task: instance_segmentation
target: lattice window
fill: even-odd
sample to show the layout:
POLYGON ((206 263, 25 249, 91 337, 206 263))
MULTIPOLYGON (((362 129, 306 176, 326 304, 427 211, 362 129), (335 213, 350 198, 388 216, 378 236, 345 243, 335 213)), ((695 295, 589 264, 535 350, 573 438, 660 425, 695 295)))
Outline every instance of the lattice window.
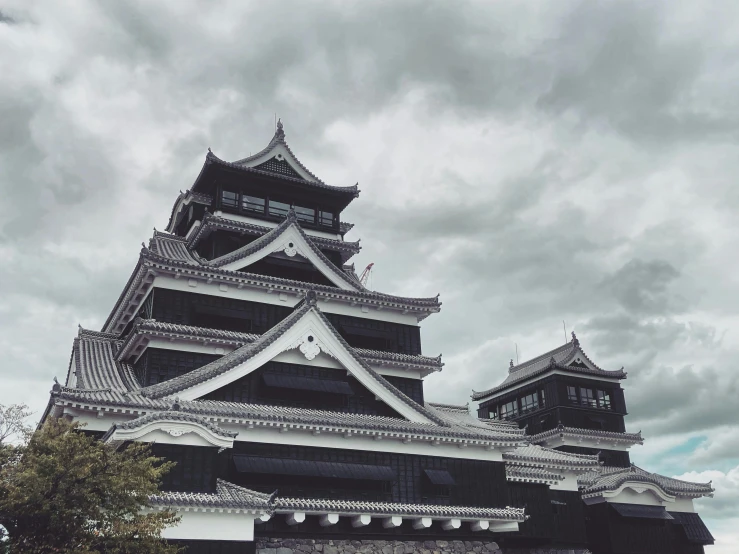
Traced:
POLYGON ((254 168, 260 170, 287 176, 300 179, 304 179, 288 164, 287 160, 279 160, 274 157, 259 165, 254 168))

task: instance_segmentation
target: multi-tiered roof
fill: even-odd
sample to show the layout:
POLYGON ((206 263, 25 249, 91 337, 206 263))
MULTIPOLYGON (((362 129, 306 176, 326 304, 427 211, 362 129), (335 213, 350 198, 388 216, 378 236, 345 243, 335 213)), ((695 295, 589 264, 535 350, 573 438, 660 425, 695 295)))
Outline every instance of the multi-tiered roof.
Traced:
MULTIPOLYGON (((470 407, 427 402, 421 380, 443 368, 441 357, 421 354, 419 322, 440 309, 439 297, 404 297, 368 290, 347 262, 360 251, 359 243, 344 240, 353 225, 341 221, 341 213, 359 193, 358 186, 328 186, 299 161, 288 146, 280 123, 266 149, 236 162, 224 162, 209 151, 193 187, 177 196, 165 232, 156 232, 142 249, 136 266, 100 332, 79 328, 64 385, 55 382, 45 417, 68 417, 82 422, 103 441, 119 446, 131 441, 147 441, 188 469, 150 501, 154 507, 172 506, 185 515, 186 523, 165 536, 185 540, 220 536, 213 514, 224 520, 239 517, 238 531, 229 530, 229 540, 253 541, 255 533, 308 533, 335 526, 348 532, 436 534, 466 537, 485 531, 513 534, 511 545, 556 539, 550 512, 534 516, 548 522, 527 524, 531 503, 571 504, 575 514, 584 499, 615 498, 626 486, 654 486, 668 497, 680 500, 711 493, 710 485, 676 485, 674 480, 603 468, 597 453, 578 453, 559 448, 558 440, 577 431, 561 424, 532 436, 514 421, 472 416, 470 407), (287 492, 258 490, 264 483, 285 482, 287 492), (359 492, 336 484, 350 481, 367 487, 359 492), (302 489, 323 479, 331 490, 302 489)), ((586 356, 574 335, 573 342, 513 368, 502 385, 472 396, 484 403, 553 373, 618 381, 626 373, 601 370, 586 356)), ((641 435, 591 430, 592 440, 641 442, 641 435)), ((584 534, 573 531, 564 543, 584 545, 584 534)))

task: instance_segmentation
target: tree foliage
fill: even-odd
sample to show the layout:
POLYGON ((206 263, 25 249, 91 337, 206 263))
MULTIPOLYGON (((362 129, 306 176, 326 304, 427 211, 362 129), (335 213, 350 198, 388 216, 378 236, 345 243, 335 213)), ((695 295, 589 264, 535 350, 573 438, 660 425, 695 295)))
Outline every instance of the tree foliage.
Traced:
POLYGON ((135 443, 120 449, 107 445, 80 431, 78 424, 51 418, 22 445, 0 445, 0 524, 7 529, 10 552, 20 554, 31 553, 128 554, 139 553, 168 554, 177 552, 177 548, 162 541, 159 536, 164 528, 177 522, 178 518, 170 511, 155 511, 150 509, 149 496, 157 492, 162 477, 173 465, 151 455, 148 445, 135 443))
POLYGON ((26 419, 32 414, 26 404, 17 404, 6 406, 0 404, 0 446, 9 442, 16 440, 24 442, 31 435, 31 427, 26 423, 26 419))

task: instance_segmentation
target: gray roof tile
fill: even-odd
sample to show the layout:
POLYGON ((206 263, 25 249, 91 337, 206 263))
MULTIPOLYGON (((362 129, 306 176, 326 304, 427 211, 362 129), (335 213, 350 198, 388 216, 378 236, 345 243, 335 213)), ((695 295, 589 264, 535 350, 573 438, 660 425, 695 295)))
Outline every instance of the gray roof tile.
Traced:
MULTIPOLYGON (((306 173, 315 181, 307 181, 302 178, 290 178, 281 173, 277 175, 281 176, 280 177, 302 182, 313 186, 338 192, 350 193, 357 197, 359 191, 357 185, 346 187, 339 187, 327 185, 314 174, 307 169, 298 159, 287 144, 284 131, 281 125, 278 125, 275 134, 268 145, 258 153, 231 163, 219 159, 209 151, 208 153, 212 160, 232 167, 248 170, 259 171, 252 168, 248 168, 243 165, 258 159, 274 150, 278 145, 282 145, 290 154, 295 163, 306 173)), ((264 173, 270 173, 268 170, 264 173)))
POLYGON ((579 342, 573 333, 572 341, 534 358, 517 365, 511 365, 508 376, 500 385, 481 392, 473 391, 472 400, 479 400, 523 381, 537 376, 552 370, 561 370, 569 372, 619 379, 625 378, 626 374, 623 370, 609 371, 601 369, 590 360, 581 348, 579 342), (587 361, 593 368, 575 365, 570 365, 579 357, 587 361))
POLYGON ((218 478, 216 486, 216 492, 212 493, 192 492, 160 492, 159 494, 150 496, 149 500, 151 504, 156 506, 173 507, 219 508, 263 511, 269 513, 272 508, 272 496, 244 488, 218 478))
POLYGON ((599 439, 606 441, 625 442, 643 444, 643 439, 640 432, 637 433, 617 432, 576 428, 560 425, 556 428, 526 437, 533 443, 538 443, 560 435, 571 435, 599 439))
POLYGON ((536 467, 524 466, 516 466, 506 465, 506 476, 507 480, 513 481, 530 482, 548 484, 556 483, 564 480, 566 478, 562 475, 536 467))
MULTIPOLYGON (((199 242, 210 234, 213 230, 223 230, 246 234, 257 235, 262 235, 274 230, 270 227, 257 225, 250 223, 237 221, 226 217, 217 216, 210 213, 206 213, 200 226, 188 241, 189 248, 194 248, 199 242)), ((359 241, 352 242, 309 235, 310 239, 318 248, 346 253, 350 256, 344 256, 344 262, 354 254, 358 253, 361 249, 359 241)))
POLYGON ((615 491, 626 482, 642 482, 656 485, 669 494, 680 497, 689 497, 712 496, 714 491, 710 483, 694 483, 680 480, 649 472, 633 464, 627 468, 603 467, 599 471, 591 472, 582 476, 578 480, 583 496, 594 496, 607 491, 615 491))
POLYGON ((511 507, 499 508, 413 504, 365 501, 294 498, 286 498, 276 497, 275 502, 275 511, 280 512, 298 511, 324 513, 328 512, 351 515, 356 514, 372 514, 380 516, 431 517, 442 517, 468 519, 480 519, 514 521, 523 522, 526 518, 524 509, 511 507))
POLYGON ((525 465, 529 463, 543 463, 560 467, 587 468, 594 468, 599 467, 598 455, 593 455, 575 454, 543 447, 531 444, 526 446, 519 447, 514 450, 503 453, 503 459, 508 462, 519 462, 525 465))
POLYGON ((109 334, 85 330, 80 327, 78 335, 73 344, 73 357, 75 361, 75 374, 79 388, 105 390, 111 389, 123 391, 130 390, 130 387, 137 385, 132 369, 128 364, 116 361, 115 353, 119 345, 109 334))

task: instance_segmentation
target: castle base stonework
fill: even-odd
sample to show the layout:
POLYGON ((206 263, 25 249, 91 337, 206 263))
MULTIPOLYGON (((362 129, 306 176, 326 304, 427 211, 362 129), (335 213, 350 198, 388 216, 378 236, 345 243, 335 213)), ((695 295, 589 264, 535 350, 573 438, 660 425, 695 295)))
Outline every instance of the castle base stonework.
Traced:
POLYGON ((256 542, 256 554, 588 554, 587 550, 539 548, 524 549, 520 548, 508 549, 501 549, 496 542, 489 541, 434 540, 418 541, 380 540, 355 540, 301 539, 294 538, 278 539, 258 538, 256 542))

